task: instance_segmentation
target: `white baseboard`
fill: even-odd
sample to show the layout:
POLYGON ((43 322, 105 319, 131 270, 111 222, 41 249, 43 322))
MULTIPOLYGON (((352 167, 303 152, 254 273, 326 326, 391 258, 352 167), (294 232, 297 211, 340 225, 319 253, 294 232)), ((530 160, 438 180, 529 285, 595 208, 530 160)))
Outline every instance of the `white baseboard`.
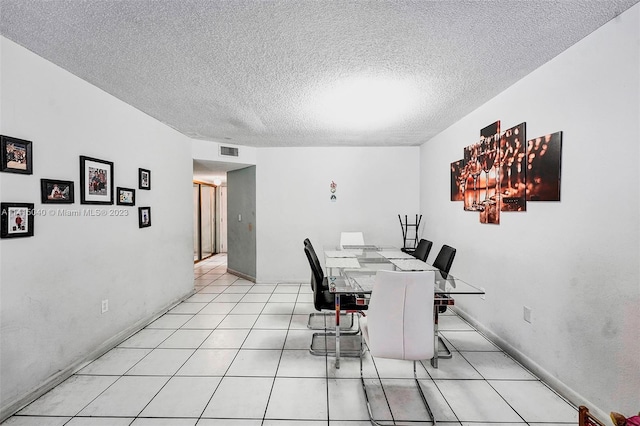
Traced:
MULTIPOLYGON (((558 394, 576 407, 584 405, 589 408, 590 413, 607 425, 610 421, 609 414, 600 409, 546 370, 537 363, 504 340, 482 324, 478 322, 472 317, 458 307, 452 309, 506 353, 540 379, 558 394)), ((578 420, 576 412, 576 425, 578 420)))
POLYGON ((227 272, 231 274, 235 275, 243 279, 250 281, 254 283, 256 282, 256 278, 237 271, 232 270, 227 267, 227 272))
POLYGON ((0 424, 8 418, 73 375, 75 373, 90 363, 121 343, 170 310, 176 305, 194 294, 194 289, 186 294, 168 304, 157 312, 148 317, 141 320, 109 339, 78 361, 64 369, 51 376, 35 389, 11 401, 0 408, 0 424))

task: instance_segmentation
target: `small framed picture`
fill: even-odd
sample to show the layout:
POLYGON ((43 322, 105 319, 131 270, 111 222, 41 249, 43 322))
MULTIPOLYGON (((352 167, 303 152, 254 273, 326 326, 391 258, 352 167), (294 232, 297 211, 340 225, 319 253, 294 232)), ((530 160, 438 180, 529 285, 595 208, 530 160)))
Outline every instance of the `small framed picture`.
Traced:
POLYGON ((134 206, 135 204, 135 189, 117 187, 117 199, 116 203, 119 205, 123 205, 134 206))
POLYGON ((5 172, 31 175, 33 173, 32 168, 32 142, 3 135, 0 135, 0 155, 1 163, 0 165, 1 171, 5 172))
POLYGON ((139 228, 150 227, 151 225, 151 208, 149 207, 139 207, 138 209, 139 223, 139 228))
POLYGON ((80 173, 81 195, 81 204, 114 204, 113 196, 114 190, 113 184, 114 180, 114 166, 112 162, 84 156, 80 156, 80 173))
POLYGON ((34 203, 0 203, 1 214, 0 225, 0 238, 9 238, 30 237, 34 235, 34 203))
POLYGON ((41 202, 51 204, 70 204, 74 203, 74 182, 70 181, 47 179, 41 179, 41 202))
POLYGON ((150 190, 151 188, 151 174, 150 170, 139 168, 139 189, 146 190, 150 190))

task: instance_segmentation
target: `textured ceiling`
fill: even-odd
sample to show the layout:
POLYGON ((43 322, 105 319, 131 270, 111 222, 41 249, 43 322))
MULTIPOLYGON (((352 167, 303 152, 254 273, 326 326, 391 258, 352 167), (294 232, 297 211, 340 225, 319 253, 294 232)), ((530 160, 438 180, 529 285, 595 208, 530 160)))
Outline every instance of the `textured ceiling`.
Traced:
POLYGON ((419 145, 625 10, 639 0, 449 1, 337 1, 91 0, 0 0, 0 32, 6 37, 192 138, 252 146, 419 145), (356 91, 352 94, 379 108, 371 113, 344 97, 331 100, 329 93, 351 94, 350 87, 359 83, 367 95, 356 91), (368 123, 356 117, 360 110, 374 120, 368 123))

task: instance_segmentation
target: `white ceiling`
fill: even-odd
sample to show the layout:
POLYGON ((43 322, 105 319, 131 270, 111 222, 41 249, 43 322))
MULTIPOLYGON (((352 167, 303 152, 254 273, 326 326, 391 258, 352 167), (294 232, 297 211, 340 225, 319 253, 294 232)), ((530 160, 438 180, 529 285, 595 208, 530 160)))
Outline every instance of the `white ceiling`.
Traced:
POLYGON ((625 10, 639 0, 423 1, 337 1, 155 0, 0 0, 0 32, 6 37, 193 138, 252 146, 419 145, 625 10))

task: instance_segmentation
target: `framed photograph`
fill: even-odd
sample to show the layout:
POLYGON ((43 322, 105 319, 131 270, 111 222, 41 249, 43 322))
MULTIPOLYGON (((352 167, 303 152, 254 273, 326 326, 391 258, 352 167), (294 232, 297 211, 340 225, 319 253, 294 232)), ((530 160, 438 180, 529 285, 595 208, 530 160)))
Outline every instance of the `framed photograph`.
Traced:
POLYGON ((32 174, 32 142, 3 135, 0 135, 0 147, 1 171, 6 172, 22 174, 32 174))
POLYGON ((151 174, 150 170, 139 168, 139 189, 146 190, 150 190, 151 188, 151 174))
POLYGON ((139 207, 138 209, 139 223, 139 228, 150 227, 151 225, 151 208, 149 207, 139 207))
POLYGON ((80 156, 80 173, 81 195, 81 204, 114 204, 113 194, 114 190, 113 184, 114 180, 114 167, 113 162, 92 158, 84 156, 80 156))
POLYGON ((74 182, 70 181, 47 179, 41 179, 41 202, 51 204, 70 204, 74 203, 74 182))
POLYGON ((117 187, 117 199, 116 203, 119 205, 123 205, 134 206, 135 204, 135 189, 117 187))
POLYGON ((0 228, 0 238, 9 238, 30 237, 34 235, 34 214, 33 216, 34 207, 34 203, 1 203, 0 206, 1 211, 0 228))

